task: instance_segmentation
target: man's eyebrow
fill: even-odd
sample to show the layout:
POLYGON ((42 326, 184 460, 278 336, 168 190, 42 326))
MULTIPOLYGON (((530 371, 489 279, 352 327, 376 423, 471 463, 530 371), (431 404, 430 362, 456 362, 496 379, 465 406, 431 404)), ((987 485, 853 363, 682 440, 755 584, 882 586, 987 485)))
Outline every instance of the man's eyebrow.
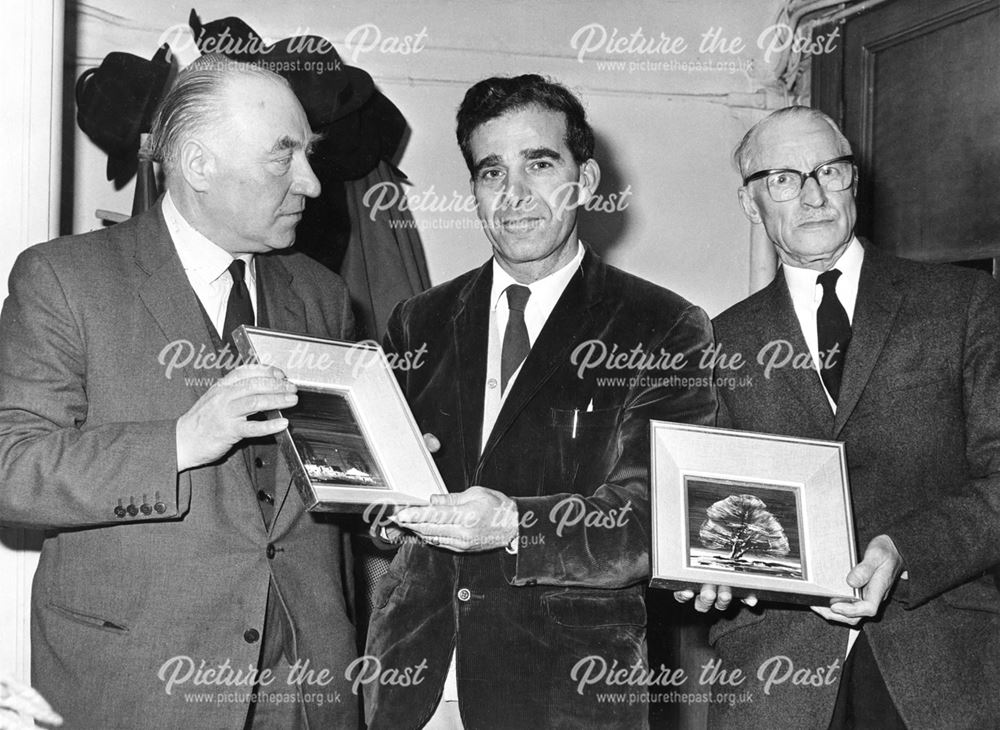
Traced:
POLYGON ((501 161, 501 157, 496 154, 492 154, 483 158, 476 163, 474 167, 474 173, 477 174, 484 168, 493 166, 499 164, 501 161))
POLYGON ((309 138, 306 145, 306 155, 311 154, 319 143, 324 139, 325 135, 322 133, 314 133, 316 132, 310 134, 309 138))
MULTIPOLYGON (((538 147, 534 148, 529 148, 521 151, 520 156, 524 159, 530 161, 540 159, 551 159, 559 161, 563 159, 561 154, 557 151, 551 148, 545 147, 538 147)), ((477 162, 474 168, 474 171, 477 175, 483 168, 493 166, 501 163, 501 156, 494 154, 486 157, 477 162)))
POLYGON ((317 143, 323 138, 323 134, 311 133, 304 146, 302 141, 288 135, 281 136, 271 148, 271 152, 275 153, 287 150, 296 150, 304 147, 307 154, 311 152, 317 143))
POLYGON ((550 158, 556 160, 562 160, 562 156, 558 151, 545 147, 539 147, 523 150, 520 155, 527 160, 534 160, 546 158, 550 158))

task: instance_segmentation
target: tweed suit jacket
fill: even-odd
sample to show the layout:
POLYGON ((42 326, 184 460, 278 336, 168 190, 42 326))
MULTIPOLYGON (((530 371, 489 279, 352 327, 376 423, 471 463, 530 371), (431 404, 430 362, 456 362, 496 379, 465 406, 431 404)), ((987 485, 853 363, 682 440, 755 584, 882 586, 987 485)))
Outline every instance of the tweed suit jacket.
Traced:
MULTIPOLYGON (((719 375, 751 376, 752 383, 720 390, 720 425, 761 432, 845 441, 859 557, 875 535, 888 534, 902 555, 908 579, 900 580, 878 616, 862 624, 895 705, 909 728, 992 728, 1000 714, 1000 595, 995 578, 1000 556, 1000 290, 989 276, 949 266, 934 266, 897 259, 867 245, 836 416, 829 407, 818 375, 813 369, 767 368, 778 342, 798 353, 808 352, 781 272, 771 285, 715 318, 715 337, 722 353, 742 353, 748 365, 719 375)), ((711 638, 726 668, 742 667, 755 698, 749 704, 711 707, 712 728, 827 728, 832 714, 849 631, 845 625, 827 623, 811 610, 768 603, 760 610, 741 609, 712 628, 711 638), (765 687, 779 661, 786 681, 765 687)))
POLYGON ((451 655, 455 650, 461 714, 465 728, 562 727, 641 728, 647 724, 644 704, 600 703, 595 695, 609 688, 603 683, 580 685, 577 664, 595 656, 619 669, 645 663, 645 610, 642 587, 649 575, 649 418, 706 424, 714 417, 715 401, 708 368, 700 365, 701 353, 711 342, 706 314, 677 295, 606 265, 588 251, 539 335, 507 397, 484 449, 480 450, 486 373, 492 263, 417 296, 398 306, 390 320, 386 342, 390 351, 407 352, 426 346, 426 365, 401 373, 403 389, 421 430, 438 435, 443 445, 434 458, 449 490, 456 493, 477 484, 504 492, 516 501, 521 519, 518 555, 499 550, 461 554, 410 542, 402 547, 377 591, 366 653, 395 670, 425 663, 421 683, 405 686, 371 682, 364 690, 370 728, 420 728, 437 706, 451 655), (686 365, 665 371, 648 362, 622 366, 581 368, 583 350, 597 352, 605 345, 609 353, 682 354, 686 365))
MULTIPOLYGON (((336 524, 320 522, 304 510, 282 465, 276 465, 274 518, 269 530, 261 517, 248 461, 239 447, 215 463, 177 473, 175 424, 218 376, 210 332, 157 206, 110 229, 36 245, 19 255, 10 277, 10 293, 0 316, 0 514, 3 522, 45 528, 46 536, 32 591, 32 680, 72 728, 243 728, 260 647, 269 581, 273 578, 290 623, 290 658, 342 675, 356 652, 345 584, 342 536, 336 524)), ((349 338, 353 323, 343 282, 300 254, 257 256, 258 279, 272 327, 321 336, 349 338)), ((310 727, 357 727, 357 704, 346 686, 336 682, 323 688, 302 684, 302 693, 323 690, 322 704, 306 702, 310 727)), ((276 691, 287 678, 279 677, 269 687, 276 691)))

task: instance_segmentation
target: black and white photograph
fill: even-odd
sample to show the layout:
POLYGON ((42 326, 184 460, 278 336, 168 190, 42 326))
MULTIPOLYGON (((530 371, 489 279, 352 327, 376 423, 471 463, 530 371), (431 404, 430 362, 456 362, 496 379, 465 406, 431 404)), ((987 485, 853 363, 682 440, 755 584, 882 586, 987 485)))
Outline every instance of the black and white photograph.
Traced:
POLYGON ((295 390, 296 401, 291 407, 266 411, 267 420, 280 425, 275 438, 280 464, 286 468, 304 506, 308 511, 364 514, 366 521, 375 514, 381 518, 403 505, 428 505, 434 496, 447 492, 429 449, 429 442, 420 432, 395 378, 393 368, 381 347, 372 341, 352 342, 312 337, 243 324, 232 333, 236 349, 246 366, 276 368, 295 390))
POLYGON ((768 485, 687 476, 684 480, 690 529, 688 534, 689 566, 716 570, 805 579, 805 569, 801 552, 798 489, 768 485))
POLYGON ((356 486, 388 489, 374 455, 369 448, 347 394, 329 391, 311 391, 300 389, 296 406, 283 412, 289 423, 289 432, 307 474, 311 481, 325 485, 356 486))
POLYGON ((494 730, 565 728, 612 730, 943 730, 994 727, 1000 714, 1000 106, 1000 0, 285 0, 3 0, 0 133, 0 487, 0 728, 494 730))

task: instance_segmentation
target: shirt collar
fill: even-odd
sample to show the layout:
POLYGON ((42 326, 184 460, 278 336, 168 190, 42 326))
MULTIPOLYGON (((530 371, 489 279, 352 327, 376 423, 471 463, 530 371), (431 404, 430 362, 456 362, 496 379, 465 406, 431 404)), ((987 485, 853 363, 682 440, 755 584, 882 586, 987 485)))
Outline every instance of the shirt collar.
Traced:
MULTIPOLYGON (((864 253, 864 249, 856 237, 852 237, 851 242, 832 267, 842 271, 836 285, 838 297, 850 316, 856 299, 864 253)), ((821 289, 816 282, 820 272, 813 269, 795 267, 783 264, 782 267, 790 295, 794 303, 813 307, 822 298, 821 289)))
POLYGON ((168 190, 163 199, 162 210, 166 225, 182 265, 188 276, 196 276, 206 282, 213 282, 225 273, 234 259, 239 258, 245 261, 249 270, 253 273, 253 254, 246 254, 235 257, 200 233, 187 221, 176 207, 168 190))
MULTIPOLYGON (((528 302, 529 307, 541 307, 543 311, 550 312, 579 267, 585 254, 585 249, 582 243, 578 240, 576 254, 572 260, 556 271, 526 286, 530 289, 531 293, 528 302)), ((490 302, 492 310, 496 310, 501 298, 508 287, 518 283, 502 268, 494 257, 492 266, 493 270, 493 279, 490 302)))

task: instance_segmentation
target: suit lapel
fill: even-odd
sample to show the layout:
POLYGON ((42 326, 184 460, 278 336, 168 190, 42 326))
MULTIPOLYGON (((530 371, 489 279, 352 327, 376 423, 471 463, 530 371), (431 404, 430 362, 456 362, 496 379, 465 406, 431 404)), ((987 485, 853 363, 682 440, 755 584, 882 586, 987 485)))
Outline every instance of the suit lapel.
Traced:
POLYGON ((272 254, 255 256, 255 268, 257 279, 258 303, 258 326, 285 331, 304 332, 306 328, 305 304, 292 288, 293 277, 281 260, 280 256, 272 254))
MULTIPOLYGON (((292 288, 293 277, 277 255, 257 255, 255 259, 258 299, 258 326, 284 331, 305 332, 307 328, 305 305, 292 288)), ((298 510, 284 509, 291 493, 292 476, 281 453, 274 453, 272 458, 276 459, 274 477, 275 501, 269 534, 276 535, 287 529, 299 514, 298 510)))
MULTIPOLYGON (((192 347, 194 355, 215 352, 210 332, 207 328, 197 296, 190 284, 178 257, 162 216, 161 208, 159 203, 150 213, 138 219, 133 243, 135 264, 139 273, 138 294, 162 332, 167 343, 179 343, 180 347, 192 347)), ((185 375, 190 376, 192 403, 209 388, 206 379, 215 372, 195 371, 194 362, 197 358, 193 358, 184 368, 185 375)))
MULTIPOLYGON (((764 306, 771 311, 763 317, 756 317, 753 321, 770 322, 764 329, 765 334, 761 339, 766 345, 786 338, 794 357, 807 358, 809 352, 783 274, 780 270, 773 282, 769 285, 764 306)), ((804 410, 821 425, 821 432, 829 433, 833 426, 833 414, 820 379, 810 357, 807 367, 793 367, 791 363, 771 370, 771 377, 784 383, 789 391, 802 403, 804 410)))
POLYGON ((570 350, 583 339, 583 335, 592 329, 593 317, 591 309, 603 299, 604 267, 588 250, 579 269, 567 285, 538 336, 504 402, 479 461, 485 461, 520 413, 535 395, 560 367, 569 363, 570 350))
MULTIPOLYGON (((180 262, 162 216, 161 201, 152 212, 138 220, 134 245, 134 259, 141 279, 138 289, 139 296, 160 328, 168 343, 189 343, 195 353, 217 353, 199 301, 180 262)), ((189 389, 192 405, 209 387, 207 380, 211 375, 224 375, 218 370, 195 370, 193 362, 184 368, 186 375, 191 377, 189 389)), ((228 469, 249 493, 253 493, 252 481, 245 462, 241 455, 235 455, 216 467, 221 470, 228 469)))
POLYGON ((479 459, 482 431, 489 328, 490 294, 492 286, 492 260, 487 262, 460 296, 459 307, 452 321, 452 338, 457 360, 459 393, 459 436, 462 441, 466 481, 470 484, 475 467, 479 459))
POLYGON ((852 326, 852 336, 844 366, 841 390, 833 432, 834 438, 840 433, 856 406, 888 338, 901 303, 902 297, 895 287, 890 273, 885 268, 879 253, 869 246, 866 250, 860 276, 858 292, 852 326))

